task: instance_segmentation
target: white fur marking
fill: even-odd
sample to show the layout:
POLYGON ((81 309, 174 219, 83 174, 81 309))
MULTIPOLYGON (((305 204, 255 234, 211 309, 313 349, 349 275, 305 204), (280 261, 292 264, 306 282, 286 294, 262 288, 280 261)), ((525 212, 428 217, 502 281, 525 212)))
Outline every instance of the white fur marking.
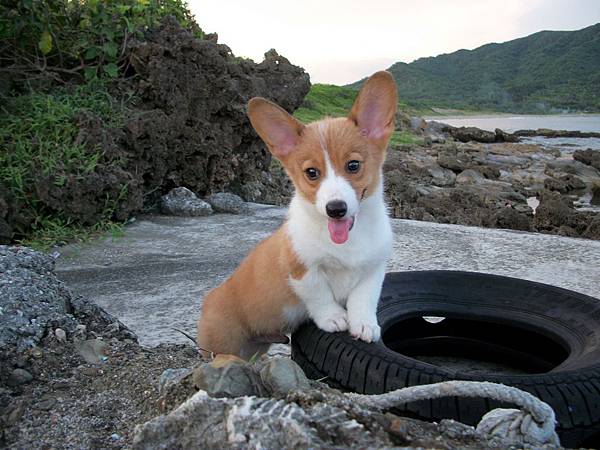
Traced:
POLYGON ((346 178, 336 173, 329 156, 324 133, 325 124, 320 122, 317 129, 318 131, 319 139, 324 156, 326 169, 325 174, 325 178, 319 187, 316 197, 316 204, 317 210, 326 216, 326 206, 330 201, 337 200, 341 200, 346 203, 348 210, 346 216, 349 217, 355 216, 358 212, 360 199, 358 199, 356 193, 351 185, 346 178))

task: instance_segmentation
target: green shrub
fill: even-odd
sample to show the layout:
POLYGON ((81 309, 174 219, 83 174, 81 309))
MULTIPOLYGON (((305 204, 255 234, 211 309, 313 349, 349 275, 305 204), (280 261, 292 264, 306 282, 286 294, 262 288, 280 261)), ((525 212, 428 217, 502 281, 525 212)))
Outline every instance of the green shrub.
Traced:
MULTIPOLYGON (((125 73, 129 63, 126 48, 131 39, 141 37, 149 28, 157 26, 165 16, 171 16, 201 39, 204 35, 189 10, 185 0, 2 0, 0 11, 0 75, 7 76, 8 83, 0 83, 0 126, 0 183, 6 186, 16 200, 20 218, 17 222, 16 237, 26 244, 38 248, 68 241, 85 239, 104 230, 118 230, 119 226, 110 221, 116 206, 115 199, 106 198, 99 222, 90 227, 76 222, 64 212, 51 210, 42 203, 36 192, 36 177, 51 175, 54 184, 59 186, 72 176, 84 178, 94 171, 99 164, 125 164, 119 160, 107 161, 101 150, 87 147, 78 140, 77 116, 83 111, 89 111, 100 117, 107 128, 118 128, 122 126, 127 105, 131 100, 122 88, 118 100, 109 94, 109 87, 120 85, 112 79, 125 73)), ((126 189, 120 192, 119 199, 127 194, 126 189)))
MULTIPOLYGON (((104 83, 97 81, 70 89, 64 88, 57 89, 50 93, 34 93, 8 98, 0 117, 0 182, 8 188, 16 199, 21 215, 28 223, 27 229, 16 230, 18 236, 26 236, 31 241, 46 242, 43 246, 65 241, 84 231, 83 227, 57 212, 46 210, 36 194, 36 177, 52 175, 57 186, 65 182, 66 174, 83 177, 94 171, 102 156, 101 149, 88 149, 77 139, 80 132, 75 119, 83 111, 91 111, 102 119, 108 127, 122 127, 126 105, 121 101, 117 101, 110 96, 104 83)), ((107 202, 99 228, 103 224, 108 225, 114 206, 114 202, 107 202)), ((117 160, 110 163, 119 164, 123 162, 117 160)))
POLYGON ((201 39, 203 34, 183 0, 9 0, 3 2, 5 6, 0 14, 0 54, 4 66, 26 78, 41 72, 49 74, 59 81, 75 77, 89 79, 106 76, 116 77, 120 69, 126 66, 126 46, 129 40, 150 27, 156 26, 164 16, 173 16, 185 27, 192 30, 201 39))

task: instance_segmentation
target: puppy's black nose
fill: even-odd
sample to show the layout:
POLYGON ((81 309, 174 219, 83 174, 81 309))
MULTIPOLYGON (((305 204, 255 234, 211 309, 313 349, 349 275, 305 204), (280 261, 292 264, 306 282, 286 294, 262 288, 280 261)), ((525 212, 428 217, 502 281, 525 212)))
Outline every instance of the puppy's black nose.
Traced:
POLYGON ((328 216, 332 218, 338 219, 344 217, 347 212, 347 205, 345 201, 339 200, 332 200, 326 204, 326 211, 328 216))

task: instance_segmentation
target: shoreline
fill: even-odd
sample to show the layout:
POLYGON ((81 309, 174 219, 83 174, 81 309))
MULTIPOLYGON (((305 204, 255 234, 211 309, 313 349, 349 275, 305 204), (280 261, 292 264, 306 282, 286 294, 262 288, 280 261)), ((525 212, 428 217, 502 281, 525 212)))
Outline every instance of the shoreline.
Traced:
POLYGON ((508 133, 518 132, 522 135, 538 135, 550 137, 570 137, 566 134, 578 134, 571 137, 589 137, 596 138, 600 137, 600 114, 590 114, 540 115, 528 115, 502 114, 496 115, 487 114, 483 115, 459 116, 424 116, 425 121, 442 123, 457 128, 465 127, 469 128, 473 127, 488 131, 494 131, 498 129, 508 133))
MULTIPOLYGON (((504 119, 509 118, 533 118, 537 117, 542 118, 554 117, 559 118, 567 118, 572 117, 576 118, 583 117, 598 117, 600 122, 600 112, 596 113, 566 113, 562 114, 558 113, 547 114, 539 113, 532 114, 524 113, 523 114, 517 113, 508 113, 476 112, 471 113, 467 112, 463 114, 455 113, 449 115, 441 114, 436 115, 432 114, 425 115, 421 118, 425 120, 434 120, 442 118, 453 120, 469 119, 474 117, 482 119, 489 119, 500 118, 504 119)), ((599 132, 600 130, 600 124, 599 126, 599 132)))

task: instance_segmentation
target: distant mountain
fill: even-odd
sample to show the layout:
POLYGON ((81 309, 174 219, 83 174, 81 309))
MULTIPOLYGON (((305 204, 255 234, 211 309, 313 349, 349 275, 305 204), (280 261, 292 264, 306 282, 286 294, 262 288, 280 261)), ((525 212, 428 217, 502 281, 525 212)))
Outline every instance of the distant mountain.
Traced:
MULTIPOLYGON (((557 112, 600 112, 600 23, 577 31, 542 31, 526 37, 499 44, 494 43, 485 45, 473 50, 460 50, 453 53, 419 59, 409 64, 399 62, 389 68, 397 80, 401 100, 416 108, 445 108, 510 112, 546 113, 557 112)), ((349 86, 358 89, 364 79, 349 86)))

